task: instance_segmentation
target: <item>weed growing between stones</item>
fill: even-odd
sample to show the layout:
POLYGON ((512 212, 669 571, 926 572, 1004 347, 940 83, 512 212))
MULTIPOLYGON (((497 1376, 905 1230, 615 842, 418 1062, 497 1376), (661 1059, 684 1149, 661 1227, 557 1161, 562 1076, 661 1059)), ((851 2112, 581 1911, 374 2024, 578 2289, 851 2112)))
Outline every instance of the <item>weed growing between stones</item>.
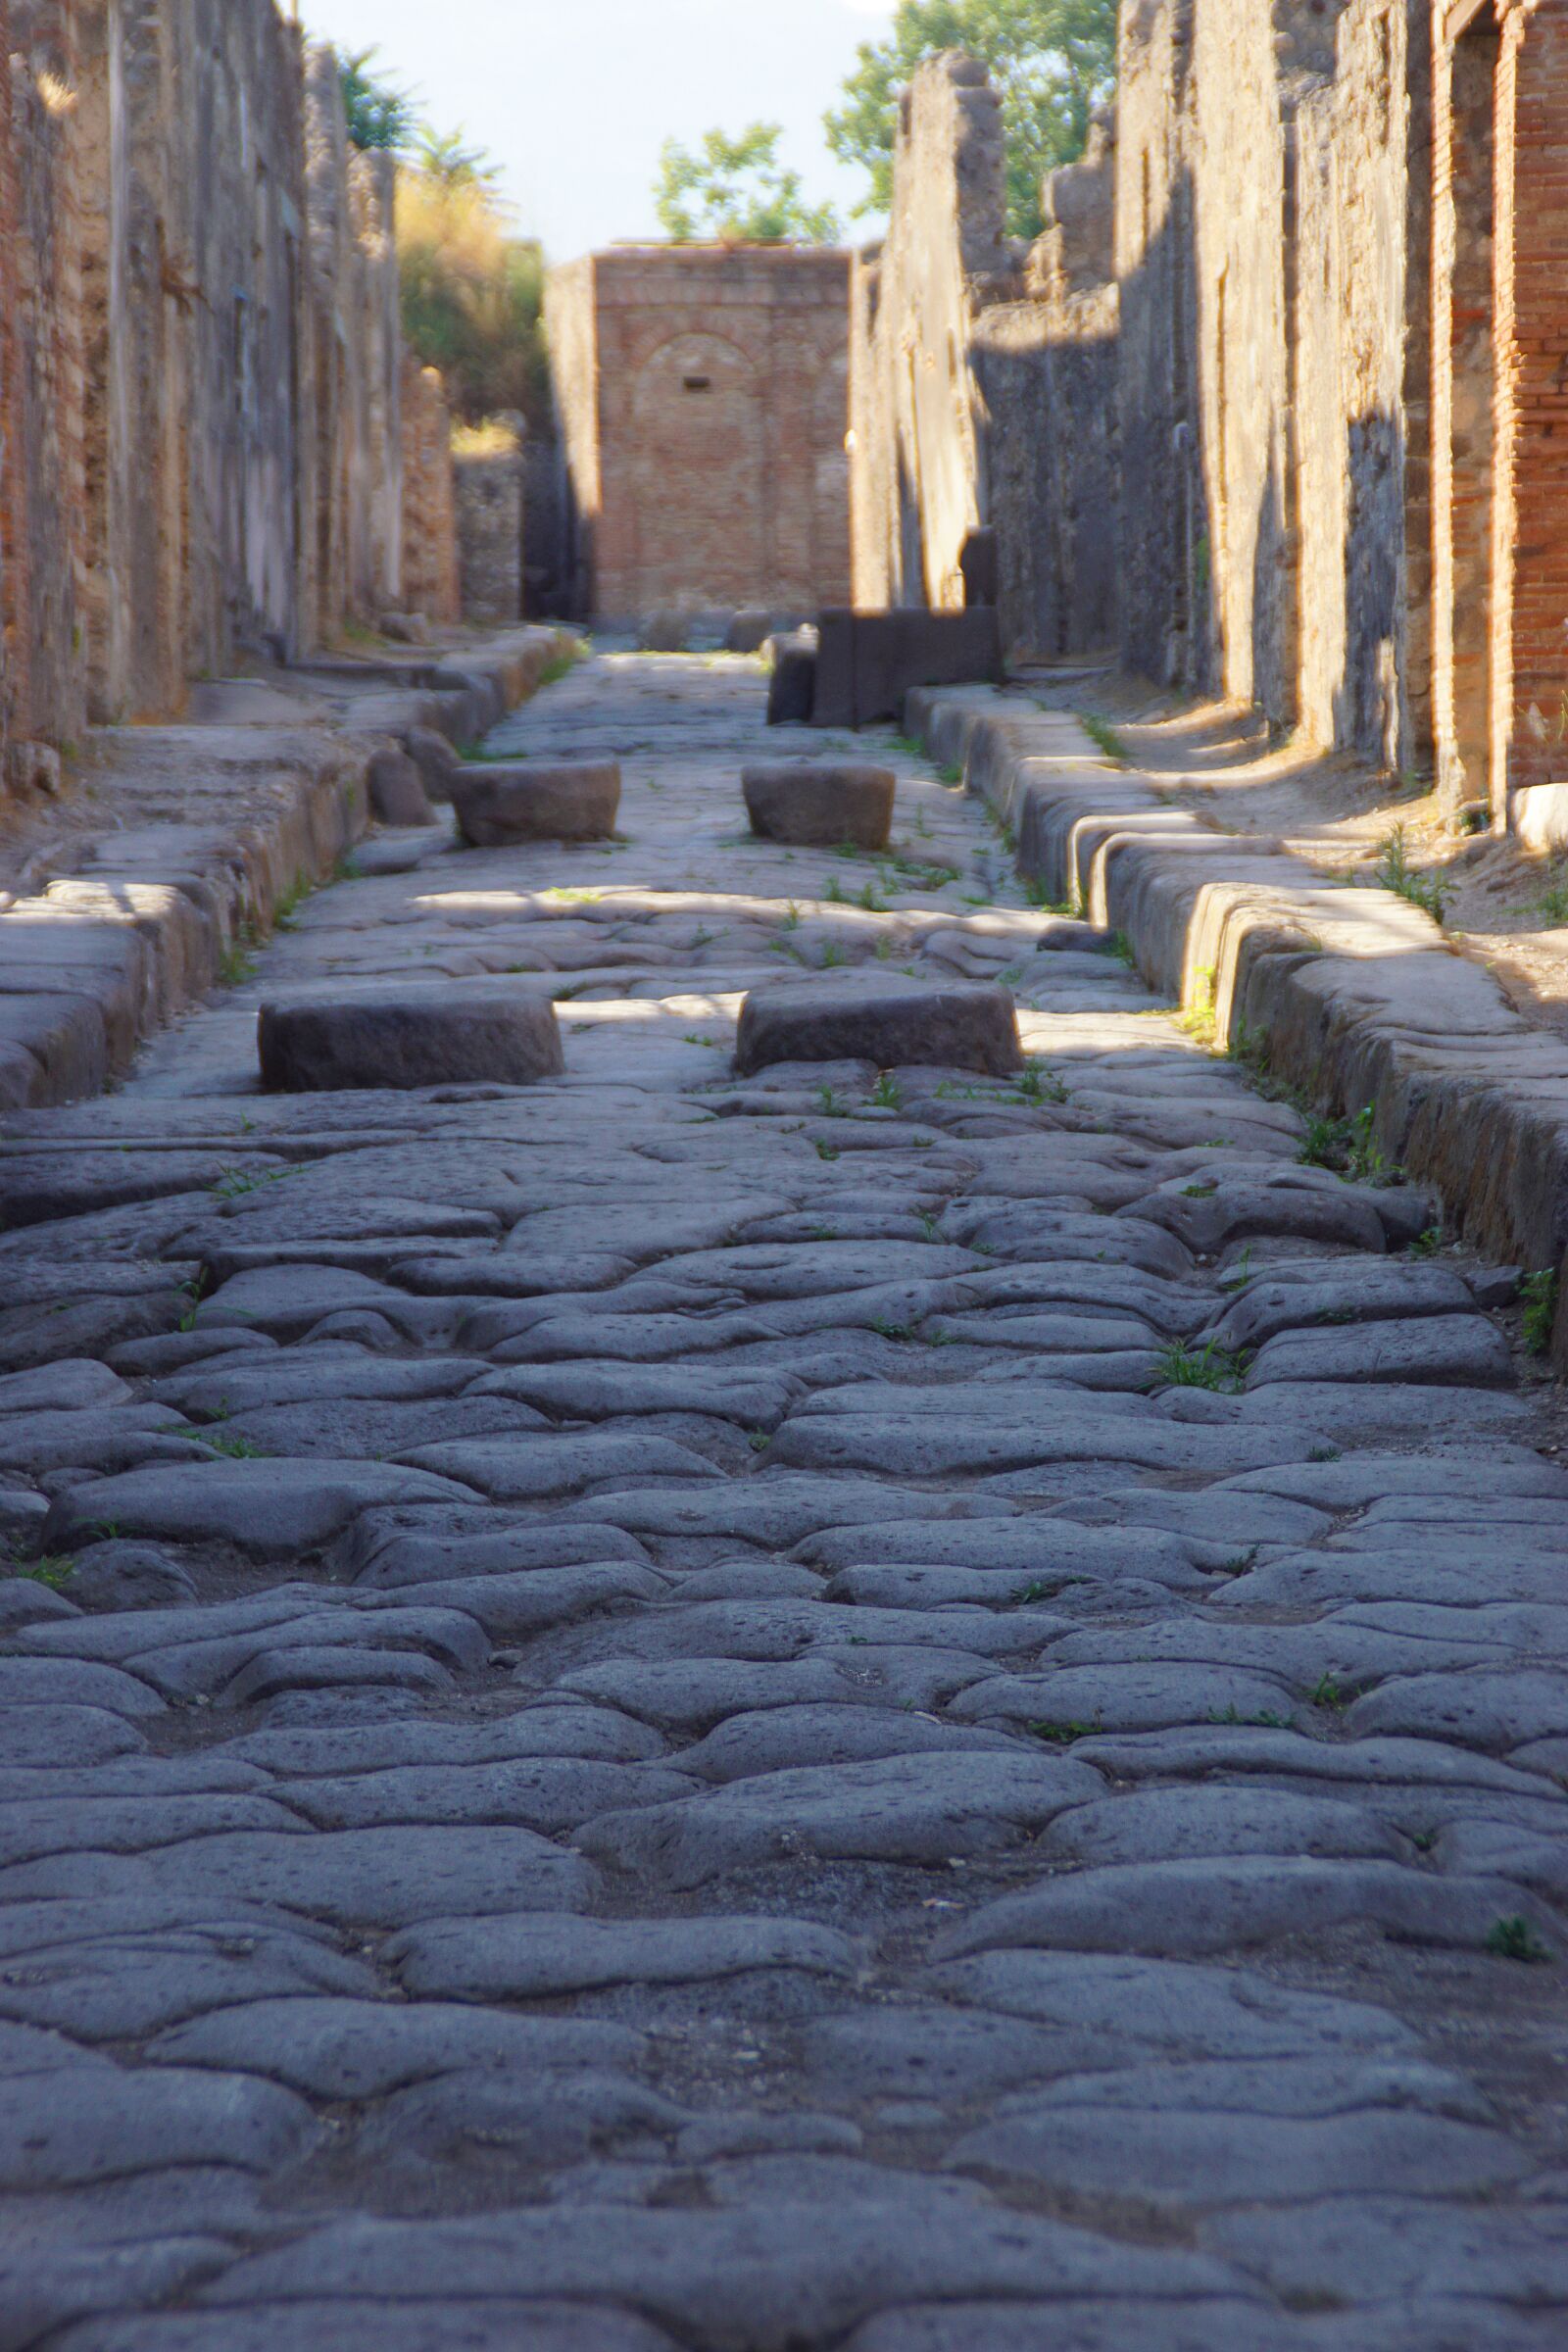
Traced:
POLYGON ((1537 909, 1544 917, 1547 925, 1553 927, 1568 925, 1568 874, 1560 868, 1554 870, 1554 877, 1546 889, 1535 903, 1537 909))
POLYGON ((1159 1352, 1152 1384, 1153 1388, 1179 1387, 1198 1388, 1225 1394, 1238 1394, 1245 1388, 1249 1354, 1224 1350, 1212 1340, 1200 1350, 1191 1350, 1183 1341, 1172 1341, 1159 1352))
POLYGON ((1558 1302, 1559 1277, 1556 1269, 1543 1269, 1526 1276, 1521 1285, 1521 1296, 1524 1302, 1523 1335, 1526 1348, 1534 1355, 1544 1355, 1549 1351, 1558 1302))
POLYGON ((9 1562, 6 1572, 36 1583, 52 1592, 61 1592, 75 1572, 76 1562, 67 1555, 45 1555, 29 1565, 23 1566, 9 1562))
POLYGON ((1443 1248, 1445 1238, 1444 1230, 1440 1224, 1425 1229, 1407 1245, 1406 1255, 1414 1259, 1432 1258, 1443 1248))
POLYGON ((1105 718, 1090 713, 1079 713, 1079 722, 1090 736, 1106 760, 1123 766, 1131 765, 1130 755, 1125 743, 1114 726, 1105 718))
POLYGON ((1052 1744, 1069 1746, 1081 1739, 1096 1736, 1102 1729, 1100 1722, 1072 1721, 1054 1722, 1048 1720, 1030 1721, 1026 1727, 1031 1736, 1052 1744))
POLYGON ((1437 872, 1412 866, 1409 858, 1405 826, 1396 826, 1380 843, 1377 861, 1372 870, 1372 882, 1398 895, 1442 924, 1454 893, 1454 886, 1437 872))
POLYGON ((1352 1117, 1333 1118, 1322 1115, 1311 1116, 1298 1155, 1301 1164, 1321 1166, 1348 1181, 1381 1188, 1399 1183, 1403 1171, 1389 1160, 1373 1137, 1374 1108, 1370 1103, 1352 1117))
POLYGON ((212 1435, 205 1428, 191 1433, 197 1442, 215 1453, 233 1459, 256 1459, 267 1458, 263 1449, 243 1438, 212 1435))
POLYGON ((213 1196, 221 1200, 236 1199, 297 1175, 300 1171, 297 1165, 289 1165, 275 1169, 255 1171, 238 1168, 226 1169, 209 1189, 213 1196))
POLYGON ((1526 1919, 1519 1915, 1497 1920, 1486 1938, 1486 1950, 1494 1956, 1521 1963, 1545 1963, 1553 1957, 1548 1948, 1535 1933, 1526 1919))
POLYGON ((1342 1688, 1331 1672, 1324 1672, 1309 1695, 1309 1704, 1336 1713, 1343 1713, 1350 1703, 1352 1694, 1342 1688))
POLYGON ((1065 1102, 1068 1099, 1068 1089, 1057 1073, 1031 1056, 1013 1091, 1016 1099, 1027 1104, 1040 1105, 1049 1102, 1065 1102))
POLYGON ((891 1071, 883 1071, 879 1075, 869 1097, 869 1102, 874 1107, 896 1111, 903 1105, 903 1089, 891 1071))
POLYGON ((1054 900, 1048 895, 1046 883, 1038 877, 1029 877, 1022 880, 1025 896, 1030 906, 1040 910, 1070 918, 1076 915, 1077 907, 1072 898, 1054 900))
POLYGON ((1137 969, 1136 954, 1126 931, 1118 930, 1112 936, 1109 942, 1102 952, 1116 958, 1130 969, 1137 969))

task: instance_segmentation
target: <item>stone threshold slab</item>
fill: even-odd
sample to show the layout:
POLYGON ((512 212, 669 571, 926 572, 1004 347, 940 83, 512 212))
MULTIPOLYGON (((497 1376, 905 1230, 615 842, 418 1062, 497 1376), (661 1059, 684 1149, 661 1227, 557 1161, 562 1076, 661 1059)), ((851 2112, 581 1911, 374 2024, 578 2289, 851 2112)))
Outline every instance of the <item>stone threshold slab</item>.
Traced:
MULTIPOLYGON (((1107 929, 1123 934, 1146 981, 1212 1019, 1218 1047, 1266 1057, 1270 1072, 1341 1114, 1371 1108, 1379 1148, 1441 1197, 1448 1225, 1483 1251, 1530 1269, 1561 1268, 1568 1249, 1568 1046, 1523 1019, 1489 973, 1451 948, 1432 918, 1381 888, 1340 887, 1270 838, 1232 835, 1161 798, 1162 777, 1107 763, 1087 733, 1059 712, 1031 711, 991 688, 919 689, 907 699, 906 726, 937 761, 963 766, 966 788, 984 798, 1010 834, 1020 873, 1107 929)), ((1568 1364, 1568 1316, 1559 1315, 1553 1355, 1568 1364)))
MULTIPOLYGON (((186 803, 179 814, 99 835, 92 842, 91 862, 0 911, 0 1112, 62 1104, 97 1094, 127 1069, 138 1048, 173 1017, 220 984, 225 966, 250 939, 267 936, 292 893, 326 881, 369 828, 368 782, 371 763, 415 730, 432 729, 463 743, 527 699, 568 640, 553 628, 519 628, 430 660, 438 683, 416 695, 390 685, 355 696, 337 712, 284 727, 266 722, 96 729, 88 747, 99 796, 112 807, 117 777, 127 779, 126 807, 150 787, 162 805, 186 803), (214 820, 214 801, 230 782, 240 808, 214 820)), ((309 665, 297 674, 308 691, 309 665)))

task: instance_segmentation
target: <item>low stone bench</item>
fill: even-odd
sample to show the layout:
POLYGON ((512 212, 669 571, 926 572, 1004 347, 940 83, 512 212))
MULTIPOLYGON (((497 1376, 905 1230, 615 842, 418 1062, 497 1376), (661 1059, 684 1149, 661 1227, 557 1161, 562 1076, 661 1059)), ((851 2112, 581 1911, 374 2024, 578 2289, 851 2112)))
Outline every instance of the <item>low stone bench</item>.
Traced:
POLYGON ((831 848, 846 844, 869 851, 885 849, 890 837, 897 782, 892 770, 860 762, 798 761, 751 765, 743 770, 743 789, 753 831, 763 838, 797 846, 831 848))
POLYGON ((1024 1066, 1011 992, 996 985, 925 983, 892 976, 865 980, 786 982, 754 992, 744 1001, 738 1025, 736 1067, 745 1076, 775 1062, 866 1061, 881 1069, 910 1064, 935 1064, 1005 1078, 1024 1066))
POLYGON ((410 1090, 456 1084, 520 1085, 564 1072, 564 1053, 554 1005, 544 998, 501 985, 474 987, 447 983, 262 1005, 257 1037, 263 1084, 270 1091, 306 1092, 374 1089, 410 1090))
POLYGON ((572 841, 612 838, 621 795, 621 773, 618 761, 528 761, 462 765, 451 774, 449 787, 463 840, 470 847, 487 848, 537 840, 572 841))

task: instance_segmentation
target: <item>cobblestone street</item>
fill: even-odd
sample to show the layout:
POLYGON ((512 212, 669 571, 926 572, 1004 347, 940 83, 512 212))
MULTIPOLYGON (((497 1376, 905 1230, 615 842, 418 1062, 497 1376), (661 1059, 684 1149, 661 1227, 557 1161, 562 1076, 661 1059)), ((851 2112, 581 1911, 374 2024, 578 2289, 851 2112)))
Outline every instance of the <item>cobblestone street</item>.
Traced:
POLYGON ((746 833, 740 766, 768 753, 761 667, 737 659, 599 655, 501 725, 490 751, 619 758, 626 786, 614 843, 460 852, 447 832, 385 833, 103 1099, 10 1119, 0 1151, 0 1516, 17 1564, 0 1594, 0 2352, 1552 2352, 1568 2340, 1562 1898, 1568 1897, 1568 1481, 1515 1363, 1511 1286, 1441 1240, 1438 1207, 1356 1136, 1303 1159, 1307 1119, 1152 999, 1104 932, 1028 903, 982 803, 886 730, 853 740, 900 772, 890 853, 775 848, 746 833), (532 1087, 269 1097, 256 1084, 257 1009, 332 985, 505 976, 558 1004, 566 1074, 532 1087), (747 991, 863 966, 1010 986, 1029 1061, 1016 1082, 936 1067, 788 1063, 735 1077, 735 1018, 747 991))

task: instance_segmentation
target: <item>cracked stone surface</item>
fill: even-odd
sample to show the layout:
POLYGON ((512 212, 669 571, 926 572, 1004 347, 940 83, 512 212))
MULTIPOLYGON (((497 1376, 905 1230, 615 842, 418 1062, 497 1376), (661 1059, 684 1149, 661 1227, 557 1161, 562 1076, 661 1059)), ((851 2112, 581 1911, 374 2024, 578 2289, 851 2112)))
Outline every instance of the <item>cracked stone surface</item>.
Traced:
POLYGON ((1427 1241, 1435 1203, 1301 1163, 1302 1121, 1153 1003, 1100 932, 1027 904, 981 810, 883 731, 805 747, 897 771, 895 839, 881 855, 790 848, 747 833, 740 771, 769 753, 760 671, 744 661, 628 655, 586 662, 490 738, 494 754, 621 765, 623 839, 443 850, 368 868, 304 905, 247 983, 166 1035, 114 1097, 13 1120, 0 1154, 0 2352, 1544 2352, 1568 2340, 1568 1485, 1516 1370, 1488 1269, 1427 1241), (555 1006, 566 1067, 536 1084, 266 1097, 254 1072, 257 1007, 411 985, 555 1006), (848 979, 1000 986, 1018 1005, 1021 1072, 818 1060, 734 1070, 742 1000, 780 981, 833 1003, 848 979))

